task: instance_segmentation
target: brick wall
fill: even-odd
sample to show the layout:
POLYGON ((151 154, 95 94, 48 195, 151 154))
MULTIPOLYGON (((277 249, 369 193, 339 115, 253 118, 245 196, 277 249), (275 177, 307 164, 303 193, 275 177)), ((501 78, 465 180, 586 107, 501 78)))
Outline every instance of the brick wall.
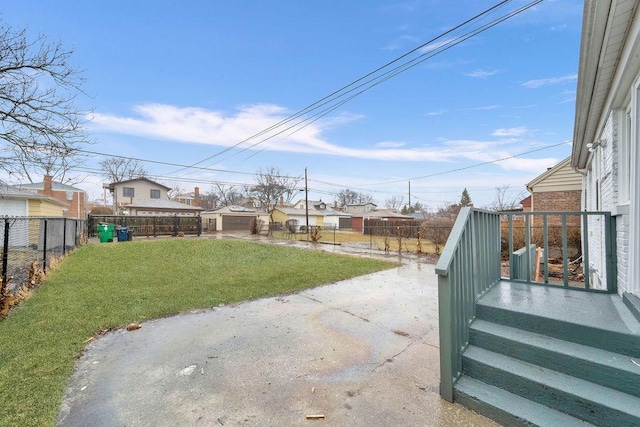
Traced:
MULTIPOLYGON (((555 192, 537 192, 532 195, 533 212, 542 211, 572 211, 576 212, 581 210, 581 191, 559 191, 555 192)), ((567 224, 572 225, 580 225, 580 216, 569 216, 567 219, 567 224)), ((557 225, 561 224, 561 217, 557 216, 548 216, 548 223, 551 225, 557 225)))

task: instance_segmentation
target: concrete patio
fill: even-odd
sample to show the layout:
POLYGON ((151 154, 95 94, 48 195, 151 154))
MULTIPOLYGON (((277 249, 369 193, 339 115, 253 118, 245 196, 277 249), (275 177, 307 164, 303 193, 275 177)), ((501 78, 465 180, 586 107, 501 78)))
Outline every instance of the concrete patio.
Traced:
POLYGON ((121 330, 105 335, 88 346, 70 381, 59 419, 61 426, 155 426, 159 425, 262 426, 328 425, 339 426, 492 426, 493 422, 462 407, 442 400, 439 395, 437 284, 434 266, 413 258, 401 267, 285 296, 263 299, 175 317, 144 322, 141 329, 133 331, 121 330), (307 417, 323 416, 316 420, 307 417))

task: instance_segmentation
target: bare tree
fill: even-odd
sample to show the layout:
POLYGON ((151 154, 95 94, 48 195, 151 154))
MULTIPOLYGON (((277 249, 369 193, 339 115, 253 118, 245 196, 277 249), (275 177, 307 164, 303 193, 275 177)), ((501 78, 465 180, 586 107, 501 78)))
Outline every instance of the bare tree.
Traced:
POLYGON ((496 188, 496 197, 491 207, 494 211, 505 211, 512 210, 520 206, 520 202, 524 197, 524 191, 520 191, 516 193, 511 189, 510 185, 504 185, 496 188))
POLYGON ((69 62, 74 50, 64 48, 61 43, 50 43, 42 34, 29 41, 25 30, 16 30, 0 21, 0 138, 4 155, 0 159, 0 167, 10 173, 15 173, 31 181, 33 175, 48 174, 61 181, 65 181, 65 175, 74 163, 70 159, 78 154, 79 147, 88 141, 83 126, 87 111, 78 110, 75 106, 76 97, 82 93, 81 86, 84 81, 80 74, 69 62))
POLYGON ((248 189, 248 195, 258 201, 263 210, 268 211, 271 205, 276 204, 281 195, 285 200, 289 201, 299 192, 298 185, 301 180, 301 177, 295 177, 285 176, 280 173, 279 169, 272 167, 266 170, 259 170, 256 176, 254 185, 248 189))
POLYGON ((170 190, 168 190, 167 194, 169 199, 171 200, 175 200, 178 196, 187 194, 187 191, 178 184, 173 185, 170 190))
POLYGON ((340 191, 336 196, 336 200, 339 206, 354 204, 360 204, 373 203, 373 197, 369 194, 357 192, 349 189, 345 189, 340 191))
POLYGON ((397 196, 393 196, 390 198, 385 200, 385 206, 387 209, 391 209, 395 211, 396 211, 400 210, 403 206, 404 204, 404 200, 402 196, 399 196, 395 195, 397 196))
POLYGON ((210 210, 216 208, 218 204, 218 199, 217 194, 213 191, 209 191, 201 194, 200 193, 199 206, 206 210, 210 210))
POLYGON ((121 157, 111 157, 100 162, 103 176, 111 182, 118 182, 131 179, 148 176, 148 173, 139 162, 138 160, 121 157))
POLYGON ((214 196, 221 206, 242 205, 245 200, 245 196, 240 188, 233 186, 225 184, 220 183, 216 183, 212 188, 211 192, 214 196))

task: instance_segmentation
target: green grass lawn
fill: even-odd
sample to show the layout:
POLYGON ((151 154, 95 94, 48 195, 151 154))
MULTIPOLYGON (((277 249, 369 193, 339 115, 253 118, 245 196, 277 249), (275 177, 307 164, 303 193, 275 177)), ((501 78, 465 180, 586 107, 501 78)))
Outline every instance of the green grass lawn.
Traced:
POLYGON ((162 240, 87 245, 70 254, 36 291, 4 320, 0 321, 0 426, 55 425, 61 402, 76 359, 88 341, 101 331, 122 327, 132 322, 142 322, 149 319, 267 296, 288 293, 396 266, 385 261, 232 240, 194 239, 168 239, 162 240))

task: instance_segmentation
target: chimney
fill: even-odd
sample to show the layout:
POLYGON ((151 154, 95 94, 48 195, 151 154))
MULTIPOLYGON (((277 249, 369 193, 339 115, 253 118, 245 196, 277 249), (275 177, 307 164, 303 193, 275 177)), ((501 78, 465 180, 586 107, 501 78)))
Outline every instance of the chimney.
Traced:
POLYGON ((52 184, 52 176, 48 175, 45 175, 44 178, 44 184, 43 182, 44 188, 44 194, 48 196, 52 196, 53 195, 52 184))
POLYGON ((199 187, 195 187, 194 190, 194 205, 196 206, 200 206, 200 200, 199 187))
POLYGON ((284 207, 284 199, 282 195, 280 197, 280 207, 284 207))

